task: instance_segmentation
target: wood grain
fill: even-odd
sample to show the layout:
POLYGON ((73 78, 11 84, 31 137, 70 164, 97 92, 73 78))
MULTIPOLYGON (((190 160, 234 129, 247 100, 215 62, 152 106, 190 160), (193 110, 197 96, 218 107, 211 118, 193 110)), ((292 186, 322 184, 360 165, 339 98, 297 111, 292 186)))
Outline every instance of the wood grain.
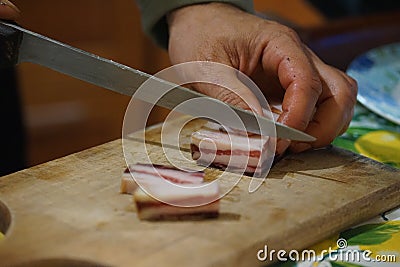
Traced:
MULTIPOLYGON (((5 237, 0 243, 0 266, 23 266, 35 263, 39 266, 71 266, 71 260, 80 266, 92 266, 96 264, 116 266, 237 266, 264 265, 256 257, 257 251, 267 245, 271 249, 300 249, 305 248, 337 232, 396 206, 400 204, 400 171, 343 150, 334 147, 288 156, 275 165, 268 178, 256 193, 248 194, 249 177, 244 176, 235 188, 221 200, 221 214, 218 219, 200 221, 154 222, 138 221, 130 196, 118 194, 121 174, 125 166, 121 139, 0 178, 0 201, 9 209, 11 223, 5 237)), ((159 164, 167 162, 159 144, 160 128, 154 127, 146 132, 146 146, 152 159, 159 164)), ((140 132, 124 140, 125 149, 139 162, 147 155, 141 151, 140 132)), ((202 122, 196 121, 191 123, 182 131, 181 144, 183 156, 189 157, 187 150, 189 133, 200 126, 202 122)), ((206 175, 216 177, 221 172, 209 169, 206 175)), ((6 220, 6 208, 0 208, 1 220, 6 220)), ((234 174, 227 180, 240 178, 234 174)), ((7 229, 7 222, 0 225, 7 229)), ((222 186, 229 181, 221 181, 222 186)))

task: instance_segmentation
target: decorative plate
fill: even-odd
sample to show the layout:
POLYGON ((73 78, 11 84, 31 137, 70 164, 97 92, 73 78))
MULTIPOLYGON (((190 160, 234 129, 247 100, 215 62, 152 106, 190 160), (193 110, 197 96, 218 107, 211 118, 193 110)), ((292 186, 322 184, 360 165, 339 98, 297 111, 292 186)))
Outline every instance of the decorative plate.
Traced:
POLYGON ((373 49, 358 57, 351 63, 347 71, 350 76, 357 80, 359 89, 357 98, 359 102, 372 111, 389 120, 400 125, 400 43, 395 43, 373 49))

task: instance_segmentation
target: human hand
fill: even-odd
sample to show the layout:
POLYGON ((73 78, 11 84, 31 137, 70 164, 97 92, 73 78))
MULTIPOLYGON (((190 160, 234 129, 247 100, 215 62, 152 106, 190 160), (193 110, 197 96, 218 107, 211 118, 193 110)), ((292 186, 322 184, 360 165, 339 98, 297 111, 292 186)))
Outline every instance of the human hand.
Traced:
POLYGON ((1 0, 0 3, 0 19, 11 20, 16 20, 20 15, 20 10, 12 3, 8 0, 1 0))
MULTIPOLYGON (((356 102, 357 84, 353 79, 341 71, 324 63, 308 48, 303 44, 298 36, 293 30, 275 22, 262 19, 238 9, 230 5, 221 3, 210 3, 188 6, 174 11, 168 16, 169 32, 169 53, 172 64, 176 64, 191 61, 212 61, 222 63, 234 67, 252 78, 264 93, 270 103, 275 102, 282 102, 282 113, 279 117, 278 121, 291 127, 304 131, 318 139, 312 143, 302 143, 292 142, 291 148, 294 152, 298 152, 327 145, 347 129, 353 114, 353 109, 356 102)), ((253 93, 242 84, 232 88, 235 92, 202 84, 197 84, 194 89, 201 92, 231 104, 245 108, 249 108, 262 115, 261 107, 253 93), (247 105, 236 94, 247 100, 247 105)), ((276 153, 281 154, 291 143, 286 140, 279 140, 276 153)))

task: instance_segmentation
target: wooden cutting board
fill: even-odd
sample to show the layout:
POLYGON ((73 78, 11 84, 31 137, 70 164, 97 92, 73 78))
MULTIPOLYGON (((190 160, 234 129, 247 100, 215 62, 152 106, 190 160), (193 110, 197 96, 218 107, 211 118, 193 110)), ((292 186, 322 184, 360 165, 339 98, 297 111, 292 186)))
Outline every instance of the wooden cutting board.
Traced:
MULTIPOLYGON (((119 194, 120 177, 125 165, 120 139, 112 142, 0 178, 0 229, 7 232, 5 237, 0 243, 0 266, 132 266, 254 266, 266 264, 257 260, 257 252, 266 245, 271 249, 303 249, 337 232, 394 207, 400 205, 400 171, 368 159, 334 147, 288 156, 275 165, 268 178, 256 193, 248 194, 249 177, 244 176, 233 190, 221 200, 220 218, 200 221, 182 221, 156 222, 138 221, 130 195, 119 194)), ((154 127, 145 132, 148 152, 154 163, 167 163, 160 146, 160 127, 154 127)), ((181 152, 190 157, 188 150, 190 133, 201 126, 201 121, 193 121, 181 133, 181 152)), ((141 146, 141 133, 135 133, 126 142, 132 155, 140 162, 146 155, 134 149, 141 146)), ((206 172, 209 177, 218 175, 219 171, 210 169, 206 172)), ((232 179, 239 178, 232 174, 232 179)))

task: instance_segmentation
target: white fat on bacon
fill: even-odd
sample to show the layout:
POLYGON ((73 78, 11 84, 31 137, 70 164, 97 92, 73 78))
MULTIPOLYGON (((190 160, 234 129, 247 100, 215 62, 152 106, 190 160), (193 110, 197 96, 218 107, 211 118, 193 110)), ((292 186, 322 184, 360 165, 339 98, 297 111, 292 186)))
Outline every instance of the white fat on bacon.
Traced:
POLYGON ((120 190, 121 193, 125 193, 132 194, 138 187, 137 183, 144 184, 155 184, 159 183, 159 179, 164 179, 172 183, 179 184, 198 184, 203 183, 204 179, 204 172, 194 171, 184 171, 173 167, 153 164, 141 164, 139 163, 130 165, 124 172, 122 176, 120 190))

